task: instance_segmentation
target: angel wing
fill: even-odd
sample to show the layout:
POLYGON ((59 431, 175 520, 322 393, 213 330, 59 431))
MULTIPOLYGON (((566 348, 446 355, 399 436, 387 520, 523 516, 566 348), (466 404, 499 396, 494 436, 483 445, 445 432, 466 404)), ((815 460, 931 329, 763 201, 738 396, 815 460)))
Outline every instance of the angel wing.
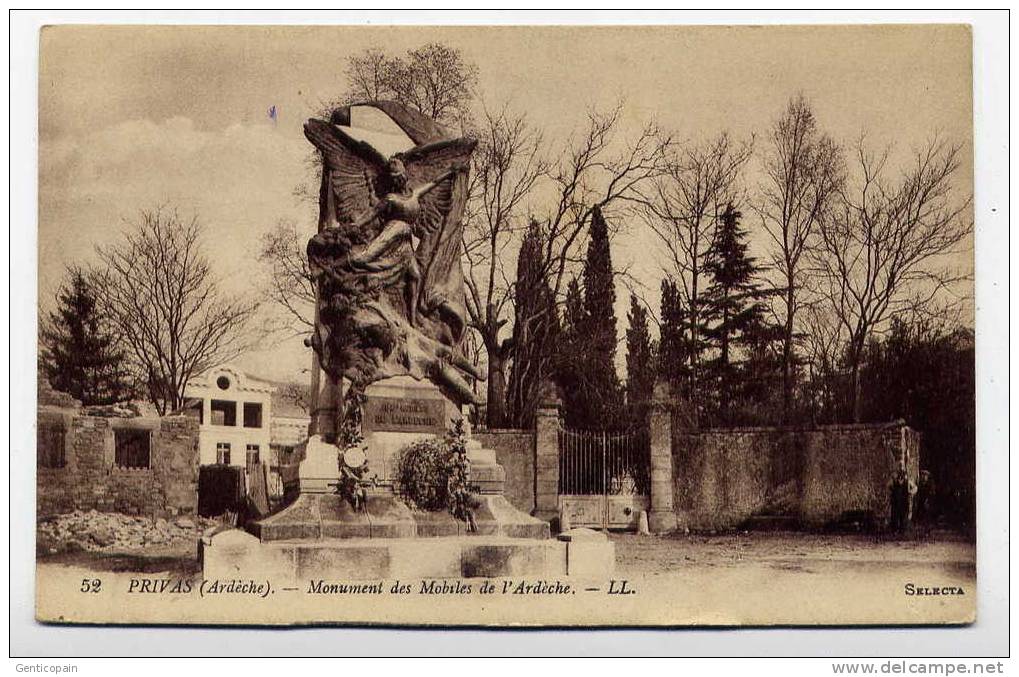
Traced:
MULTIPOLYGON (((347 134, 339 127, 320 120, 310 119, 304 126, 305 137, 322 153, 325 165, 324 188, 331 190, 333 210, 329 217, 341 225, 350 225, 360 216, 373 208, 378 198, 377 188, 380 184, 379 177, 385 170, 386 158, 370 144, 353 138, 347 134)), ((373 223, 369 229, 372 233, 378 232, 381 224, 373 223)))
MULTIPOLYGON (((462 219, 467 197, 467 181, 465 173, 458 173, 445 179, 420 198, 421 210, 418 223, 421 240, 415 253, 422 273, 421 293, 427 303, 429 297, 442 299, 455 306, 463 306, 463 277, 460 265, 461 249, 462 219)), ((456 164, 467 164, 477 142, 467 138, 458 138, 420 145, 401 156, 412 184, 418 185, 436 180, 456 164)))
MULTIPOLYGON (((476 145, 476 141, 466 138, 459 138, 435 142, 418 146, 400 156, 404 163, 411 183, 417 185, 430 182, 438 178, 456 164, 467 164, 476 145)), ((459 223, 466 200, 466 181, 462 174, 445 179, 420 199, 422 213, 419 219, 419 224, 428 233, 440 230, 447 223, 459 223)))

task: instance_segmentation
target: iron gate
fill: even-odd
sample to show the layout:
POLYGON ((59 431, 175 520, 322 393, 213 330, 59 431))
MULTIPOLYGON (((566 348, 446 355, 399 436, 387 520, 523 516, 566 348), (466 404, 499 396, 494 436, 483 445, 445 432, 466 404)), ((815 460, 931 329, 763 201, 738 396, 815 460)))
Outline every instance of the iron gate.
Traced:
POLYGON ((559 506, 561 515, 573 527, 585 526, 598 528, 635 529, 640 511, 648 509, 650 485, 650 447, 648 430, 643 430, 622 434, 610 434, 605 432, 575 431, 563 429, 559 431, 559 506))

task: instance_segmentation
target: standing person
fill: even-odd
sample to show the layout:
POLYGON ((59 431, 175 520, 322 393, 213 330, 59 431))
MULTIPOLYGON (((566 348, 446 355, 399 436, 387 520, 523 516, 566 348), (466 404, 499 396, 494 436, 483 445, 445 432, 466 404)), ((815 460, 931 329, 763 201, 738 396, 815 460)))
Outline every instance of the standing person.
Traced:
POLYGON ((892 532, 900 534, 905 531, 909 520, 910 498, 910 488, 905 469, 900 467, 896 472, 892 480, 890 494, 891 513, 890 528, 892 532))
POLYGON ((919 476, 919 482, 914 504, 914 523, 918 524, 923 530, 925 536, 929 535, 934 521, 933 509, 934 491, 933 481, 929 471, 925 470, 921 470, 919 476))

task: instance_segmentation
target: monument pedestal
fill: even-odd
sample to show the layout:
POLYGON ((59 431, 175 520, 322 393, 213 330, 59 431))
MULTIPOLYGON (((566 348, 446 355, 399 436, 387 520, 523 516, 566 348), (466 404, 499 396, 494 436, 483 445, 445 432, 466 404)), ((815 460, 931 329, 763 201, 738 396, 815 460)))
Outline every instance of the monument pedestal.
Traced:
POLYGON ((506 477, 504 468, 497 463, 496 455, 494 450, 484 449, 478 440, 470 440, 467 444, 467 455, 470 465, 470 483, 480 495, 503 495, 505 487, 505 481, 506 477))
POLYGON ((467 442, 471 484, 475 490, 472 508, 476 530, 447 513, 411 510, 394 491, 396 459, 401 450, 421 437, 446 434, 445 416, 451 421, 460 415, 433 385, 386 382, 368 389, 364 426, 369 461, 368 476, 377 475, 379 486, 369 490, 363 510, 357 511, 335 490, 339 479, 339 448, 313 435, 305 444, 298 476, 301 491, 294 501, 278 512, 248 525, 249 533, 230 530, 202 540, 200 547, 205 577, 249 576, 265 567, 282 580, 304 580, 308 578, 362 579, 414 576, 428 578, 447 577, 591 574, 613 559, 614 548, 610 542, 598 545, 595 564, 590 544, 575 545, 551 539, 549 523, 518 510, 503 495, 506 476, 494 453, 473 439, 467 442))
POLYGON ((452 517, 449 513, 413 511, 394 495, 382 491, 368 497, 364 511, 355 512, 347 501, 339 494, 301 494, 290 506, 279 512, 251 524, 248 530, 262 542, 290 541, 296 539, 350 539, 435 538, 453 536, 490 536, 519 539, 546 539, 550 537, 549 525, 518 510, 501 495, 478 495, 473 509, 477 531, 470 532, 466 523, 452 517))
POLYGON ((371 384, 365 391, 366 400, 363 415, 362 428, 368 451, 369 476, 375 475, 379 482, 392 487, 396 479, 398 458, 401 451, 416 441, 433 437, 443 438, 453 421, 462 417, 459 410, 434 384, 417 381, 409 376, 397 376, 371 384))
POLYGON ((302 459, 299 466, 298 475, 299 490, 303 494, 336 493, 336 484, 339 480, 339 460, 338 449, 336 445, 325 442, 320 435, 313 435, 303 443, 303 449, 298 448, 298 458, 302 459))
MULTIPOLYGON (((519 511, 504 498, 505 472, 493 452, 472 441, 468 446, 475 529, 445 513, 426 513, 412 510, 398 497, 399 453, 418 439, 445 435, 462 413, 437 385, 408 376, 426 374, 445 389, 458 392, 457 402, 472 398, 462 377, 475 372, 470 364, 435 342, 454 343, 462 339, 463 319, 453 303, 431 303, 440 298, 454 299, 463 291, 458 250, 461 213, 467 194, 466 168, 475 142, 454 144, 457 158, 439 157, 429 145, 450 138, 429 119, 392 102, 371 104, 389 117, 423 153, 412 162, 445 163, 450 195, 441 213, 449 240, 424 238, 413 253, 421 261, 428 260, 421 288, 411 286, 405 276, 389 271, 411 263, 395 259, 383 266, 352 265, 352 255, 362 256, 362 264, 381 261, 370 246, 354 248, 333 229, 360 216, 348 212, 353 203, 335 198, 355 194, 374 205, 377 196, 361 174, 339 166, 332 150, 337 142, 369 163, 374 162, 363 147, 350 145, 359 135, 351 131, 350 106, 334 111, 329 120, 308 120, 304 133, 324 155, 319 232, 308 244, 308 259, 316 275, 316 329, 309 343, 317 355, 312 369, 312 428, 330 440, 340 429, 337 419, 347 396, 343 382, 359 364, 358 378, 370 379, 383 374, 408 374, 377 381, 366 388, 361 430, 366 446, 367 468, 361 479, 374 479, 376 488, 356 510, 338 493, 340 449, 316 434, 303 447, 296 485, 291 481, 286 488, 294 500, 274 514, 249 525, 250 533, 229 530, 200 541, 200 553, 206 578, 261 577, 284 580, 543 575, 552 576, 570 573, 570 543, 550 539, 549 524, 519 511), (430 307, 415 318, 406 307, 407 291, 427 300, 430 307), (378 284, 385 294, 351 292, 378 284)), ((389 183, 415 178, 393 162, 385 170, 389 183)), ((395 193, 389 197, 402 205, 404 198, 395 193)), ((409 225, 417 218, 407 209, 409 225)))
POLYGON ((205 579, 253 578, 257 580, 270 580, 275 585, 302 585, 311 580, 343 581, 392 579, 485 578, 534 576, 541 577, 575 576, 603 580, 611 575, 611 569, 605 571, 605 562, 612 560, 612 543, 606 543, 595 560, 589 556, 590 545, 547 539, 524 539, 474 535, 427 538, 371 539, 363 538, 261 542, 255 536, 240 530, 228 530, 200 540, 199 550, 205 579))

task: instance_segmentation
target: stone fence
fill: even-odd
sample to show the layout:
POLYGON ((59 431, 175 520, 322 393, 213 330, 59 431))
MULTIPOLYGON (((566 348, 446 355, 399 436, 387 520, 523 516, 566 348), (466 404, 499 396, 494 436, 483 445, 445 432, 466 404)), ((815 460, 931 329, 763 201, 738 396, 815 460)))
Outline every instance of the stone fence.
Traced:
POLYGON ((37 426, 37 509, 40 516, 79 510, 115 511, 130 514, 164 517, 195 513, 197 507, 198 450, 198 423, 189 417, 137 417, 127 418, 90 416, 71 409, 39 407, 37 426))
POLYGON ((672 433, 673 499, 678 525, 694 529, 730 529, 756 518, 783 518, 789 522, 813 528, 846 520, 862 521, 878 528, 887 526, 891 513, 891 484, 896 471, 903 466, 914 487, 918 483, 920 436, 900 421, 887 424, 834 425, 811 428, 757 428, 711 429, 692 432, 677 430, 672 433))
MULTIPOLYGON (((664 533, 673 529, 712 530, 737 528, 757 518, 778 519, 812 528, 846 519, 866 521, 879 528, 889 522, 891 481, 898 468, 903 465, 911 482, 918 483, 920 435, 902 423, 824 426, 805 428, 749 428, 688 430, 677 427, 671 400, 657 393, 650 414, 650 491, 648 520, 651 531, 664 533)), ((194 513, 197 509, 198 425, 191 417, 106 417, 87 415, 64 404, 39 401, 37 494, 39 515, 88 509, 160 516, 194 513)), ((560 404, 551 396, 538 407, 534 430, 478 430, 474 434, 484 447, 494 450, 506 473, 505 497, 518 509, 550 521, 559 517, 559 458, 560 404)))
MULTIPOLYGON (((675 425, 674 402, 658 390, 650 411, 650 489, 648 521, 651 531, 659 533, 675 529, 716 530, 737 528, 757 518, 778 519, 791 526, 819 527, 844 520, 866 521, 876 528, 887 526, 891 513, 891 484, 896 471, 903 466, 913 487, 919 482, 920 435, 900 421, 878 424, 685 430, 675 425)), ((549 521, 559 516, 559 402, 550 397, 537 411, 535 431, 480 432, 484 445, 497 450, 498 457, 517 488, 513 500, 517 507, 549 521)))

